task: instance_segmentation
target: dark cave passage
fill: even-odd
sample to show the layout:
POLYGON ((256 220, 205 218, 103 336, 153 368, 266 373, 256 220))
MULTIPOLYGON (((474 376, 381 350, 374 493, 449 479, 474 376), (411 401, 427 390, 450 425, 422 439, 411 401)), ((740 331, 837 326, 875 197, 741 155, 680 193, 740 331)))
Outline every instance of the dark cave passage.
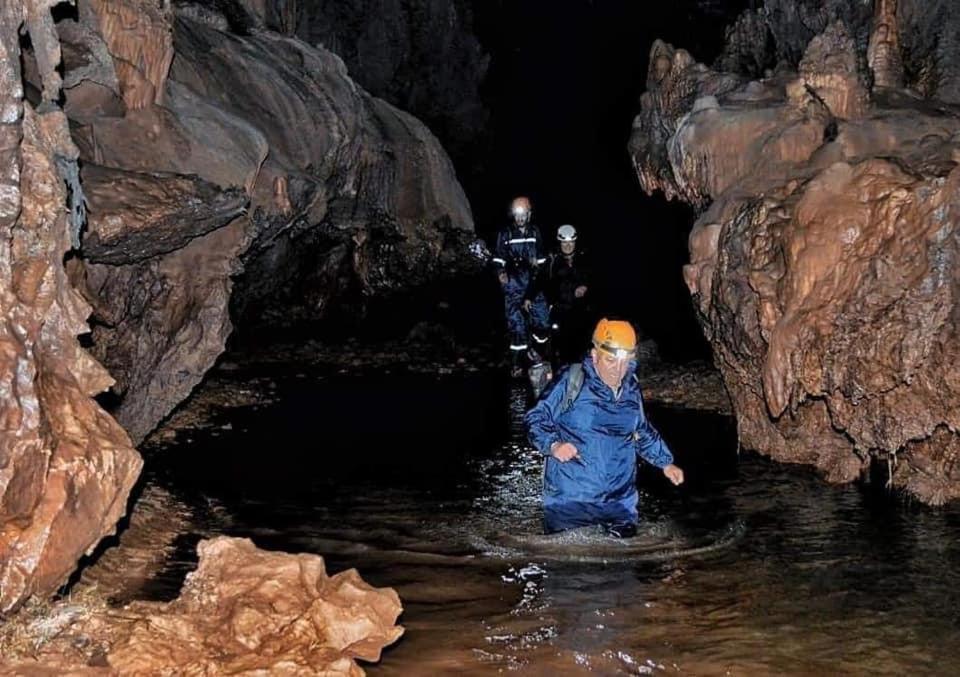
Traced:
POLYGON ((0 671, 161 673, 289 670, 405 674, 523 670, 554 673, 950 673, 959 664, 957 511, 960 492, 960 276, 960 5, 944 0, 680 0, 663 5, 624 0, 81 0, 73 5, 27 0, 0 8, 0 499, 0 671), (528 230, 494 246, 513 197, 528 196, 547 251, 557 250, 557 227, 572 223, 593 273, 585 285, 567 261, 534 254, 528 230), (543 333, 578 325, 581 355, 600 316, 630 321, 598 326, 597 352, 575 369, 547 372, 543 333), (520 286, 560 262, 552 316, 520 286), (555 529, 556 506, 570 521, 555 529))

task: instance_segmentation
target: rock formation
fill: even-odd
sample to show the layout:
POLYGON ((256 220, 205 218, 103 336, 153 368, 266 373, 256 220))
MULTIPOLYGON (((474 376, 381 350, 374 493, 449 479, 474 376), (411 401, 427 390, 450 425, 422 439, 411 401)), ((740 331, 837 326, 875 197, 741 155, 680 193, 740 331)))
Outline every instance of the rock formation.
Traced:
MULTIPOLYGON (((361 90, 349 77, 342 61, 330 52, 262 28, 240 36, 190 10, 194 3, 157 3, 150 0, 80 1, 77 21, 63 19, 57 26, 64 49, 65 105, 84 167, 90 215, 79 260, 69 264, 71 277, 93 307, 92 351, 116 378, 114 415, 138 442, 191 391, 219 355, 232 328, 230 309, 243 322, 273 322, 320 315, 335 302, 360 303, 367 297, 422 283, 456 267, 462 246, 472 231, 472 215, 449 160, 433 135, 414 118, 361 90)), ((37 85, 35 60, 27 59, 27 82, 37 85)))
POLYGON ((266 673, 363 675, 354 660, 379 661, 382 648, 398 640, 404 629, 394 624, 402 610, 398 595, 390 588, 376 589, 365 583, 354 569, 328 576, 321 556, 304 554, 295 555, 257 550, 249 540, 221 537, 199 543, 200 562, 196 571, 188 575, 179 599, 167 604, 137 603, 127 609, 140 617, 108 654, 108 664, 122 674, 226 674, 259 671, 266 673))
POLYGON ((811 39, 820 34, 832 23, 842 21, 857 47, 858 56, 870 62, 877 85, 887 87, 899 81, 924 96, 952 103, 960 102, 960 5, 949 0, 875 0, 869 3, 858 0, 764 0, 758 8, 744 12, 727 33, 727 46, 715 65, 719 71, 740 73, 755 79, 775 70, 795 68, 811 39))
POLYGON ((50 594, 121 516, 142 462, 132 447, 185 398, 220 354, 232 328, 230 310, 276 319, 306 306, 315 315, 352 290, 359 298, 423 282, 457 265, 460 250, 472 234, 472 215, 449 160, 432 134, 413 117, 364 92, 348 76, 342 61, 328 51, 264 29, 241 37, 156 0, 80 0, 75 11, 51 14, 52 0, 3 4, 0 112, 0 226, 5 234, 0 252, 0 368, 5 431, 0 446, 0 610, 11 609, 32 593, 50 594), (90 397, 112 390, 111 411, 122 428, 90 397), (21 71, 20 25, 28 28, 21 71), (313 272, 294 288, 288 283, 304 270, 313 272), (242 299, 237 300, 234 278, 240 275, 242 299), (89 333, 83 349, 76 335, 89 333))
POLYGON ((485 127, 488 115, 480 96, 480 88, 488 69, 489 59, 475 36, 472 3, 464 0, 309 0, 243 0, 240 4, 247 15, 246 22, 298 37, 311 45, 320 45, 343 58, 353 79, 371 94, 415 115, 426 123, 455 158, 461 158, 474 149, 485 127))
POLYGON ((875 11, 867 53, 867 59, 873 74, 875 86, 901 88, 904 84, 903 65, 900 50, 899 30, 896 9, 896 0, 878 0, 875 4, 875 11))
POLYGON ((110 375, 81 346, 76 336, 89 332, 85 321, 91 309, 70 285, 63 263, 64 255, 76 248, 83 217, 83 195, 78 176, 78 151, 70 137, 67 118, 55 102, 60 98, 59 49, 49 0, 4 3, 0 9, 0 288, 0 523, 0 612, 7 612, 35 593, 48 594, 64 583, 80 557, 94 548, 125 512, 128 494, 140 471, 141 461, 126 432, 91 398, 111 386, 110 375), (34 48, 39 96, 35 106, 24 101, 20 65, 20 26, 26 26, 34 48))
MULTIPOLYGON (((832 481, 853 481, 876 459, 886 462, 893 484, 932 504, 960 497, 960 187, 960 110, 897 88, 897 68, 890 51, 884 55, 875 36, 869 56, 876 89, 870 99, 866 34, 862 26, 833 22, 810 39, 803 54, 760 81, 713 71, 660 41, 652 47, 648 85, 629 145, 640 182, 646 192, 661 190, 697 206, 702 211, 690 235, 690 263, 683 272, 735 408, 741 443, 781 460, 814 464, 832 481)), ((790 55, 793 43, 777 39, 784 28, 762 10, 727 34, 735 37, 764 18, 772 54, 790 55)), ((897 11, 903 36, 907 22, 917 29, 909 0, 902 0, 897 11)), ((798 12, 814 12, 814 3, 800 2, 777 19, 788 22, 798 12)), ((857 16, 855 3, 824 2, 816 12, 844 9, 857 16)), ((904 64, 928 58, 911 51, 902 40, 904 64)), ((949 76, 930 91, 950 99, 949 76)), ((891 4, 880 1, 876 17, 889 23, 891 4)), ((940 75, 952 73, 953 63, 938 62, 940 75)), ((932 3, 933 14, 943 10, 942 3, 932 3)), ((887 31, 887 47, 897 44, 887 31)), ((784 4, 767 0, 766 9, 784 4)))
MULTIPOLYGON (((352 569, 329 576, 321 556, 262 551, 247 539, 220 537, 198 543, 199 566, 187 577, 179 597, 168 603, 134 602, 117 611, 92 609, 66 618, 59 636, 48 638, 33 663, 7 656, 0 658, 17 663, 0 665, 0 674, 76 674, 169 675, 178 674, 364 675, 356 660, 378 662, 382 649, 400 639, 404 628, 395 624, 403 608, 393 588, 372 588, 352 569)), ((54 607, 52 618, 59 618, 54 607)))

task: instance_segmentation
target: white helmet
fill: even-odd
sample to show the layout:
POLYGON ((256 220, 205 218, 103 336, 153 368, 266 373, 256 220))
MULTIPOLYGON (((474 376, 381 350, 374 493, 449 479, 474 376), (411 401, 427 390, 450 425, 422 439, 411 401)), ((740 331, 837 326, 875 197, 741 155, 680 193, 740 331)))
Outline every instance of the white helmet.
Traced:
POLYGON ((566 224, 560 226, 557 232, 557 240, 560 242, 575 242, 577 238, 577 233, 575 228, 572 225, 566 224))

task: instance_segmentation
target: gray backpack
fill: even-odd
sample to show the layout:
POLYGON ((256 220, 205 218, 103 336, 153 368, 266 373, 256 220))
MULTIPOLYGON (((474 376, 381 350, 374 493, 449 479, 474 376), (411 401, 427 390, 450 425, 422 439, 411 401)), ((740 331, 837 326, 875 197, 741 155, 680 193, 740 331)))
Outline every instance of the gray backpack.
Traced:
POLYGON ((580 362, 569 365, 569 376, 566 385, 564 397, 561 402, 559 413, 565 413, 570 409, 579 395, 583 385, 584 379, 584 373, 583 366, 580 362))
MULTIPOLYGON (((582 363, 574 363, 569 366, 569 376, 566 385, 564 396, 560 404, 559 413, 565 413, 570 409, 582 390, 585 376, 582 363)), ((630 376, 635 381, 639 381, 635 372, 630 376)))

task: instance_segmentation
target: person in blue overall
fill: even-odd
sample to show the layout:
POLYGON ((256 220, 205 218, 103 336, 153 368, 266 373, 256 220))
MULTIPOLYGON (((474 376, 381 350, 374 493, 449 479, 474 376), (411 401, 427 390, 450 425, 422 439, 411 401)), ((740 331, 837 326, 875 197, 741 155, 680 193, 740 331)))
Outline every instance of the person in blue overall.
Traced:
POLYGON ((512 375, 517 378, 523 374, 522 362, 525 354, 533 363, 541 362, 548 353, 550 333, 549 322, 549 310, 543 294, 537 294, 533 299, 527 298, 528 289, 535 277, 537 267, 547 262, 539 229, 530 222, 532 207, 527 197, 518 197, 512 201, 510 209, 513 222, 498 233, 492 260, 504 295, 504 308, 509 338, 509 350, 511 357, 512 375))
POLYGON ((593 335, 593 348, 583 361, 566 369, 549 385, 536 405, 526 413, 524 420, 530 441, 545 457, 543 496, 545 532, 551 533, 589 525, 602 525, 611 536, 625 537, 635 535, 638 516, 637 506, 636 467, 638 457, 659 468, 675 486, 685 481, 683 471, 673 463, 673 455, 666 443, 645 416, 642 393, 634 373, 637 342, 635 332, 629 322, 603 319, 597 325, 593 335), (571 389, 570 381, 579 382, 571 389))

